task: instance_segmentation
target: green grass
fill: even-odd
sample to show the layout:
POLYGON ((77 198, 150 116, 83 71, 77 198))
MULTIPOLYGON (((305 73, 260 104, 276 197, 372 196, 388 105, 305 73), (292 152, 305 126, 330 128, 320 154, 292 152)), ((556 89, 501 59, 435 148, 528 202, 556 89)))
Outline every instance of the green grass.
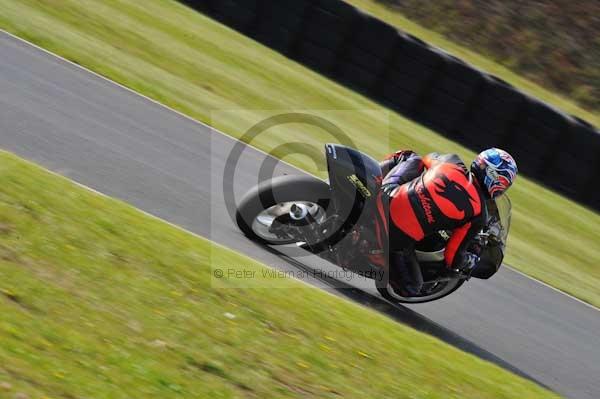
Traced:
POLYGON ((406 18, 399 12, 374 0, 343 0, 403 30, 420 38, 428 43, 443 49, 485 71, 501 78, 522 90, 569 113, 585 119, 596 126, 600 126, 600 115, 584 109, 566 97, 546 89, 539 85, 518 75, 504 66, 463 46, 449 40, 442 35, 426 28, 406 18))
POLYGON ((220 281, 221 290, 211 287, 211 266, 219 265, 261 272, 265 266, 146 215, 128 205, 91 192, 4 152, 0 152, 0 343, 0 398, 59 398, 291 398, 388 397, 415 398, 551 398, 555 395, 502 369, 366 309, 293 280, 285 279, 287 288, 281 288, 281 279, 255 277, 258 288, 239 288, 245 281, 226 278, 220 281))
MULTIPOLYGON (((263 113, 256 111, 237 117, 211 119, 211 112, 225 109, 310 110, 347 110, 344 115, 335 115, 333 119, 353 140, 359 148, 379 157, 394 148, 412 148, 422 152, 432 151, 455 152, 468 159, 475 154, 437 134, 385 109, 362 96, 330 81, 216 22, 173 1, 151 0, 141 3, 112 0, 103 2, 84 0, 0 0, 0 27, 14 33, 211 125, 239 138, 250 122, 263 113)), ((600 305, 600 232, 600 216, 524 178, 519 178, 511 192, 514 208, 514 216, 507 261, 519 269, 595 305, 600 305)), ((279 144, 297 140, 313 143, 321 150, 321 144, 333 139, 322 131, 297 125, 290 125, 270 130, 251 144, 269 152, 279 144)), ((306 156, 285 156, 288 161, 313 173, 317 168, 306 156)))

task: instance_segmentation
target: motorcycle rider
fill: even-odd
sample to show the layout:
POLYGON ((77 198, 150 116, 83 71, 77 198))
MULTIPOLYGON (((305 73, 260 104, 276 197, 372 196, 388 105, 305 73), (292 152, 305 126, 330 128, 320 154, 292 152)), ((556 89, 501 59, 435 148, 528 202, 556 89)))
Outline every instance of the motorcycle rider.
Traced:
POLYGON ((490 148, 480 153, 472 163, 469 170, 458 155, 432 153, 422 157, 411 151, 399 151, 387 157, 381 164, 384 176, 382 183, 382 191, 389 204, 389 235, 390 255, 389 282, 395 290, 399 289, 404 295, 413 296, 419 293, 423 284, 421 272, 414 250, 415 244, 424 238, 440 230, 451 230, 452 232, 445 249, 445 263, 449 270, 459 270, 466 271, 474 269, 479 261, 478 254, 467 251, 467 246, 474 237, 485 225, 487 217, 486 200, 493 199, 503 194, 512 184, 517 174, 517 165, 513 158, 505 151, 495 148, 490 148))

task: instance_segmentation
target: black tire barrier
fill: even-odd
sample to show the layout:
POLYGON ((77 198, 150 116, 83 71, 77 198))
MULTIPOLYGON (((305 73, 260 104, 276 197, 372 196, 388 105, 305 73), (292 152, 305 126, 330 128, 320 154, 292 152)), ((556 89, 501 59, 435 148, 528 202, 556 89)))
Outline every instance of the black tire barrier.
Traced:
POLYGON ((350 63, 344 63, 339 69, 339 80, 348 86, 362 92, 368 93, 370 88, 374 86, 377 80, 377 74, 371 70, 367 70, 362 66, 350 63))
POLYGON ((257 16, 256 0, 251 0, 245 1, 241 0, 222 0, 212 5, 212 10, 214 10, 214 18, 227 25, 237 30, 248 33, 255 21, 257 16))
POLYGON ((333 50, 319 46, 308 40, 305 40, 299 44, 298 52, 295 58, 302 63, 321 73, 328 75, 331 73, 335 65, 336 65, 337 55, 333 50))
POLYGON ((351 27, 349 21, 320 8, 316 8, 311 14, 306 27, 306 36, 304 39, 313 43, 316 45, 334 52, 342 45, 343 41, 351 27))
POLYGON ((185 4, 208 15, 303 64, 459 142, 476 151, 493 146, 505 148, 516 158, 520 171, 547 186, 596 210, 600 210, 600 191, 594 188, 600 180, 600 133, 595 127, 580 119, 563 113, 536 99, 526 95, 502 80, 479 70, 457 58, 385 23, 340 0, 179 0, 185 4))
POLYGON ((363 50, 372 56, 382 59, 386 59, 399 39, 398 31, 392 26, 384 23, 371 16, 366 16, 360 29, 355 37, 355 46, 363 50))
POLYGON ((577 118, 571 117, 567 133, 562 136, 560 141, 553 151, 553 156, 549 162, 549 173, 556 177, 548 184, 558 191, 567 193, 571 196, 585 203, 594 200, 593 195, 600 191, 595 188, 600 176, 600 160, 597 156, 600 152, 600 143, 597 132, 588 123, 577 118))
POLYGON ((415 96, 423 92, 425 88, 431 80, 436 71, 436 68, 426 65, 420 63, 406 58, 401 64, 392 66, 388 70, 386 78, 389 85, 397 86, 399 88, 415 95, 415 96))
POLYGON ((504 120, 513 120, 516 114, 526 101, 525 95, 509 84, 491 75, 484 75, 484 82, 480 102, 477 106, 483 111, 504 120))
POLYGON ((212 12, 211 5, 212 0, 179 0, 180 3, 187 5, 187 6, 200 12, 206 13, 210 13, 212 12))
POLYGON ((405 59, 414 60, 426 66, 433 67, 437 67, 444 61, 443 58, 444 53, 436 50, 420 39, 410 34, 398 32, 401 37, 402 45, 400 49, 400 53, 396 58, 396 66, 405 59))

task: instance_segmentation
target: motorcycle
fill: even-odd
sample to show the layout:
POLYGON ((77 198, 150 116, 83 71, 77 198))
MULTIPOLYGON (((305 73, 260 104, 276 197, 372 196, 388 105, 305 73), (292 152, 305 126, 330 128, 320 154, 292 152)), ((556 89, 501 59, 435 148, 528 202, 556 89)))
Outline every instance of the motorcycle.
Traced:
POLYGON ((388 208, 380 193, 381 184, 383 177, 380 165, 375 159, 357 150, 337 144, 325 144, 326 158, 329 178, 327 182, 308 175, 284 175, 260 183, 245 194, 237 206, 236 221, 239 228, 250 239, 269 245, 294 244, 338 266, 364 276, 373 278, 377 289, 383 297, 394 303, 422 303, 440 299, 456 291, 471 277, 487 279, 497 272, 502 263, 510 224, 511 204, 507 195, 487 202, 488 216, 486 225, 471 242, 469 250, 479 253, 481 260, 474 270, 449 270, 444 263, 444 251, 449 235, 449 231, 441 231, 427 237, 416 245, 416 256, 423 275, 424 284, 417 295, 409 296, 394 288, 387 278, 379 278, 387 268, 387 254, 388 208))

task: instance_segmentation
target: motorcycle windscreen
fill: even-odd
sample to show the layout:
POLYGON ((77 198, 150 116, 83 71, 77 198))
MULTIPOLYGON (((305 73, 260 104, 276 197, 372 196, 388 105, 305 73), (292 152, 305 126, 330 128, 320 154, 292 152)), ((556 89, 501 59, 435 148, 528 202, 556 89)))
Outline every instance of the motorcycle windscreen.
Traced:
POLYGON ((495 199, 496 204, 501 225, 502 225, 502 229, 500 237, 505 247, 507 243, 508 234, 510 228, 512 205, 509 196, 505 194, 495 199))
POLYGON ((482 249, 480 256, 480 260, 477 267, 473 271, 471 275, 473 277, 481 279, 488 279, 494 275, 499 269, 503 260, 511 219, 511 203, 509 198, 506 194, 494 200, 497 212, 493 212, 498 216, 501 225, 501 229, 499 237, 501 242, 500 244, 488 245, 482 249))

